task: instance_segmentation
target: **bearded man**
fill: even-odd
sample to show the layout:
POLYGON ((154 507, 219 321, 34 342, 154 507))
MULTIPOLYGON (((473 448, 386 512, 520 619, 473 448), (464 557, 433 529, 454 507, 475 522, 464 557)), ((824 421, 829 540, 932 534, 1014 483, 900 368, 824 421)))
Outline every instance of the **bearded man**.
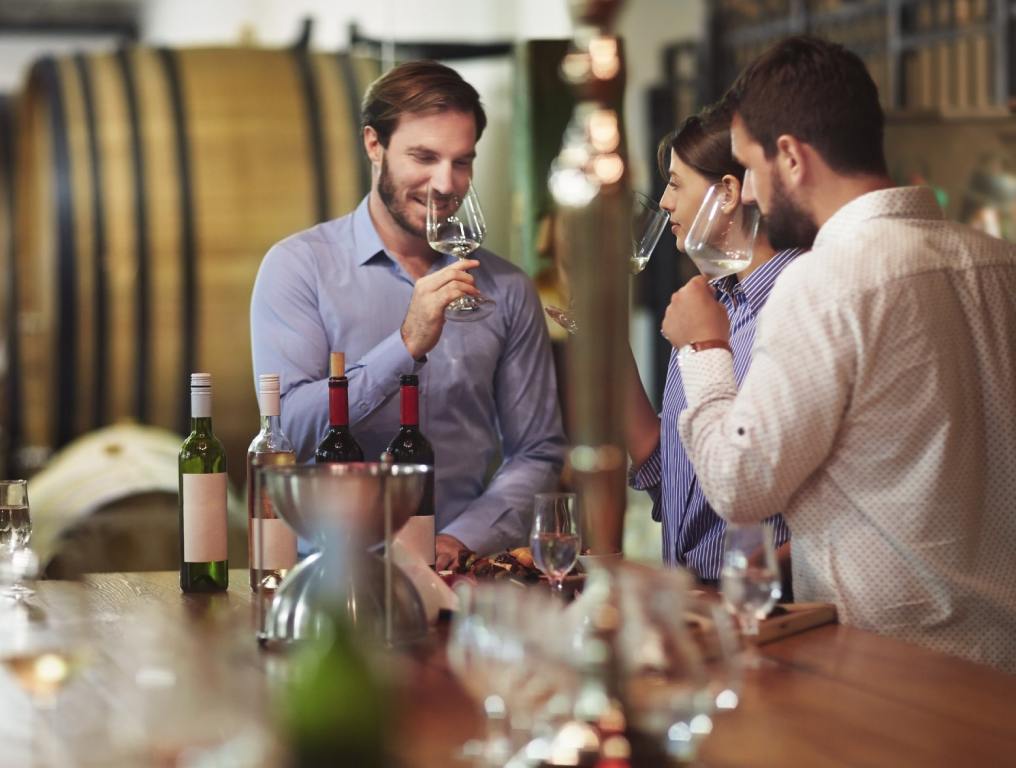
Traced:
POLYGON ((436 566, 445 569, 466 549, 483 554, 528 542, 533 494, 556 488, 565 448, 549 341, 538 297, 528 277, 510 263, 481 248, 474 259, 460 260, 431 250, 426 234, 428 188, 441 196, 463 195, 471 182, 476 146, 487 120, 477 92, 453 70, 435 62, 418 60, 395 67, 370 85, 361 107, 362 142, 372 167, 372 189, 354 212, 291 236, 271 248, 259 269, 252 297, 251 322, 254 374, 280 373, 283 428, 293 442, 300 462, 310 459, 327 426, 327 385, 329 352, 346 353, 351 427, 368 460, 377 460, 399 428, 399 376, 417 374, 420 388, 420 427, 435 451, 436 566), (480 295, 494 300, 469 322, 446 321, 445 309, 455 298, 480 295))

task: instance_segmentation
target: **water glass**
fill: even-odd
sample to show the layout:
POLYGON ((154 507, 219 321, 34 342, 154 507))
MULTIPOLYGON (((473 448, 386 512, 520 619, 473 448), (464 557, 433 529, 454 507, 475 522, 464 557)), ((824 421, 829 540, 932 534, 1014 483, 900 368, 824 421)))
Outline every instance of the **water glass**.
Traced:
POLYGON ((542 493, 534 496, 534 515, 530 538, 531 549, 536 566, 547 576, 553 590, 562 594, 564 578, 575 565, 581 550, 581 540, 576 512, 576 495, 572 493, 542 493))
POLYGON ((34 576, 38 564, 29 548, 32 530, 27 490, 27 481, 22 479, 14 480, 0 480, 0 556, 3 560, 2 572, 5 584, 1 593, 9 597, 20 598, 33 594, 34 590, 27 586, 23 581, 34 576))
POLYGON ((721 576, 721 590, 727 609, 737 617, 743 634, 749 637, 757 637, 759 630, 759 621, 765 617, 781 595, 781 579, 775 551, 772 528, 760 523, 749 525, 728 525, 724 538, 724 546, 721 576))

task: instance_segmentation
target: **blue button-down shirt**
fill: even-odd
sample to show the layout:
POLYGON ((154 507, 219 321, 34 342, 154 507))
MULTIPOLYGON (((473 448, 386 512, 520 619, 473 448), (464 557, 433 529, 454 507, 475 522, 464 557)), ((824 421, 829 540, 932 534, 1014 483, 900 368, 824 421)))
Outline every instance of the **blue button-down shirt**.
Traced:
MULTIPOLYGON (((719 579, 722 563, 722 547, 726 523, 711 508, 705 498, 678 434, 678 415, 687 406, 675 350, 671 355, 662 404, 660 441, 653 453, 632 475, 631 486, 649 492, 653 501, 653 519, 662 522, 662 551, 664 563, 684 565, 703 579, 719 579)), ((750 366, 756 319, 767 299, 774 283, 783 268, 801 253, 800 248, 777 252, 772 259, 758 267, 742 283, 733 275, 712 281, 717 297, 727 310, 730 321, 730 341, 736 382, 739 386, 750 366)), ((777 515, 764 521, 773 526, 777 547, 789 539, 790 533, 782 517, 777 515)))
MULTIPOLYGON (((420 427, 435 449, 436 526, 481 554, 528 542, 533 494, 555 489, 565 449, 553 364, 543 314, 531 280, 515 266, 483 249, 476 253, 481 265, 472 271, 478 290, 495 301, 493 313, 477 321, 447 321, 438 344, 421 363, 409 356, 400 334, 415 282, 385 250, 364 200, 352 214, 319 225, 281 241, 268 252, 258 272, 252 297, 251 318, 254 374, 280 373, 282 427, 295 445, 299 461, 309 461, 327 426, 327 384, 329 352, 344 351, 347 359, 351 428, 367 459, 377 460, 399 428, 399 375, 414 372, 420 380, 420 427)), ((439 258, 432 271, 453 262, 454 256, 439 258)))

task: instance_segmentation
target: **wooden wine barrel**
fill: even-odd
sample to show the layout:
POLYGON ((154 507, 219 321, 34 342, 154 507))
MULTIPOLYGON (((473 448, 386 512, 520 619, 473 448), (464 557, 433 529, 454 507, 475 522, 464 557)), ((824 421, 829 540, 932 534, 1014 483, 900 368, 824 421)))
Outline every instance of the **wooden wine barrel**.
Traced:
POLYGON ((219 49, 160 49, 133 47, 107 53, 43 59, 33 64, 18 109, 16 220, 17 319, 8 426, 17 455, 30 455, 33 448, 56 449, 77 435, 124 418, 185 432, 189 415, 189 372, 213 373, 215 429, 228 450, 231 476, 241 477, 244 451, 258 424, 249 339, 249 298, 259 262, 271 244, 291 233, 352 210, 370 185, 358 127, 358 104, 364 89, 379 72, 377 62, 349 54, 313 54, 303 50, 219 49))

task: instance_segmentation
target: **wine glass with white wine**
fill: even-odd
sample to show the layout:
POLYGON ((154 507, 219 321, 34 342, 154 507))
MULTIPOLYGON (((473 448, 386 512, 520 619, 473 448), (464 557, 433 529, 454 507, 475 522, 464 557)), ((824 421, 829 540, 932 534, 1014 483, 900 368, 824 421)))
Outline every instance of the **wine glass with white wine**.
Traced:
MULTIPOLYGON (((629 257, 629 270, 632 275, 637 275, 645 269, 660 238, 669 220, 669 214, 659 207, 659 203, 646 195, 635 192, 633 200, 633 211, 630 224, 631 250, 629 257)), ((578 327, 572 307, 565 309, 555 306, 548 306, 544 308, 547 315, 570 334, 576 334, 578 327)))
POLYGON ((710 280, 736 273, 746 269, 752 262, 754 245, 759 226, 759 213, 757 207, 742 204, 737 195, 722 183, 716 183, 709 188, 685 239, 685 251, 702 274, 710 280))
MULTIPOLYGON (((480 246, 486 235, 486 225, 479 199, 471 182, 463 195, 452 193, 442 193, 432 187, 428 187, 426 232, 428 242, 431 248, 443 254, 452 255, 461 260, 466 259, 480 246)), ((446 309, 446 318, 452 320, 479 320, 484 305, 493 305, 495 301, 483 296, 462 296, 449 303, 446 309)))

